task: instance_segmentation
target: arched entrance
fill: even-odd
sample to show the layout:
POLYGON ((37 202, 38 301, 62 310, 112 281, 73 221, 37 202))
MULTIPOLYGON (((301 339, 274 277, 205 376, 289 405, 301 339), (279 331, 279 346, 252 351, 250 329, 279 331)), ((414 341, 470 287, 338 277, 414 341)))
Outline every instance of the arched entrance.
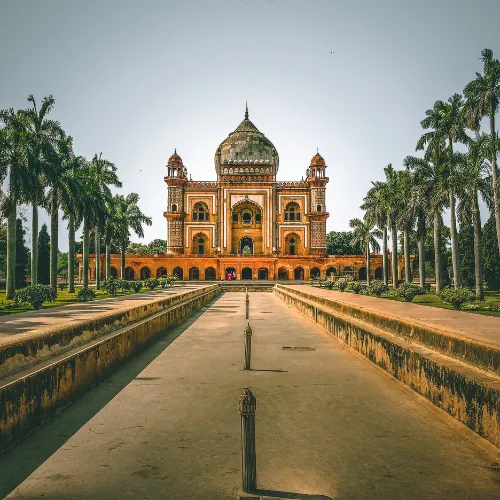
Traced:
POLYGON ((129 267, 128 266, 125 270, 125 280, 134 280, 134 273, 135 275, 133 268, 129 267))
POLYGON ((151 273, 149 268, 147 267, 143 267, 140 271, 140 279, 143 280, 149 279, 151 277, 151 273))
POLYGON ((193 267, 189 269, 189 279, 192 280, 199 280, 199 270, 197 267, 193 267))
POLYGON ((350 276, 354 275, 354 270, 353 268, 349 266, 345 266, 342 270, 342 275, 345 276, 350 276))
POLYGON ((215 281, 216 279, 216 272, 215 268, 211 267, 209 267, 205 269, 205 280, 215 281))
POLYGON ((114 267, 110 267, 110 276, 113 278, 117 278, 118 276, 118 272, 116 268, 114 267))
POLYGON ((294 269, 294 280, 304 280, 304 269, 300 266, 294 269))
POLYGON ((167 276, 167 269, 163 267, 161 267, 157 269, 156 276, 158 278, 165 276, 167 276))
POLYGON ((239 249, 239 253, 241 254, 248 255, 252 255, 254 252, 254 244, 253 239, 247 236, 245 236, 240 240, 239 249))
POLYGON ((337 275, 337 272, 335 268, 333 267, 328 267, 326 271, 326 277, 329 278, 337 275))
POLYGON ((375 275, 375 279, 382 280, 383 280, 383 268, 381 267, 376 267, 374 275, 375 275))
POLYGON ((244 268, 242 269, 241 278, 244 280, 252 280, 252 269, 250 268, 244 268))
POLYGON ((319 279, 320 277, 320 270, 318 267, 314 267, 310 269, 310 278, 313 279, 319 279))
POLYGON ((367 271, 366 267, 360 267, 358 271, 358 279, 361 281, 365 281, 367 278, 367 271))
POLYGON ((283 267, 278 270, 278 280, 288 280, 289 278, 289 276, 288 269, 283 267))
POLYGON ((179 280, 183 280, 183 269, 179 267, 175 267, 173 270, 173 276, 176 276, 179 280))
POLYGON ((295 233, 291 233, 286 236, 285 241, 285 254, 290 255, 297 255, 301 253, 301 240, 299 236, 295 233))
POLYGON ((228 280, 236 280, 236 272, 235 268, 231 267, 225 269, 225 279, 228 280))
POLYGON ((266 268, 262 268, 258 270, 258 279, 261 280, 268 280, 268 269, 266 268))

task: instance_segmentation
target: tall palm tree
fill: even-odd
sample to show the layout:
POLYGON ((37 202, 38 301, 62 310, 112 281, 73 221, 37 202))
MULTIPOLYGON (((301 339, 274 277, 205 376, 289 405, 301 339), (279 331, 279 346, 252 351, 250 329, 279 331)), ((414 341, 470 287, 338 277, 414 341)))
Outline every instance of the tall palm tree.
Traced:
POLYGON ((0 119, 4 122, 4 127, 0 129, 0 184, 7 182, 7 194, 2 200, 1 210, 3 216, 7 218, 7 254, 6 299, 13 299, 15 292, 16 246, 16 223, 17 205, 27 199, 29 193, 26 189, 28 185, 27 158, 25 145, 23 139, 19 113, 10 108, 9 110, 0 110, 0 119))
POLYGON ((483 265, 481 235, 481 219, 479 207, 479 194, 491 208, 492 203, 491 166, 486 158, 489 157, 490 137, 478 134, 477 138, 470 142, 467 154, 462 155, 463 163, 460 178, 458 213, 461 226, 469 225, 471 208, 472 208, 472 217, 474 236, 474 252, 476 296, 481 299, 484 297, 483 281, 483 265))
POLYGON ((31 174, 32 230, 31 273, 31 282, 34 286, 38 281, 38 206, 43 203, 43 186, 44 178, 52 170, 51 159, 55 157, 54 152, 58 141, 64 134, 59 122, 46 118, 56 102, 52 95, 44 97, 38 110, 34 96, 30 95, 27 100, 31 103, 31 107, 20 112, 24 126, 23 136, 26 142, 28 153, 28 169, 31 174))
POLYGON ((397 225, 402 228, 403 234, 403 247, 405 267, 405 283, 412 283, 412 275, 410 254, 409 245, 409 235, 415 224, 415 212, 411 203, 413 191, 413 182, 414 180, 409 170, 403 170, 396 173, 398 174, 399 194, 406 203, 402 203, 401 209, 399 210, 397 225))
POLYGON ((120 247, 121 261, 121 278, 125 279, 125 252, 129 243, 130 233, 131 229, 139 238, 144 238, 143 225, 151 226, 152 222, 151 218, 142 213, 138 205, 139 197, 138 193, 131 193, 127 196, 119 195, 115 196, 117 225, 116 232, 116 240, 120 247))
POLYGON ((388 254, 387 250, 388 232, 387 222, 388 218, 387 207, 384 200, 384 196, 385 183, 377 181, 378 182, 372 182, 373 186, 366 195, 360 208, 365 211, 365 217, 369 224, 376 225, 382 232, 383 274, 383 281, 386 286, 388 283, 388 254))
POLYGON ((494 58, 492 50, 488 49, 484 49, 481 53, 481 59, 483 63, 483 74, 476 73, 476 78, 467 84, 464 89, 465 101, 463 113, 468 126, 473 130, 478 130, 483 117, 489 117, 490 135, 492 141, 489 153, 489 158, 491 166, 491 173, 493 192, 493 200, 496 228, 498 248, 500 253, 500 191, 497 166, 498 138, 495 125, 495 117, 500 105, 500 61, 494 58))
POLYGON ((105 273, 106 279, 109 279, 111 275, 110 268, 111 270, 111 246, 119 237, 120 231, 120 215, 119 211, 120 203, 120 195, 115 195, 108 201, 108 209, 104 227, 105 254, 106 256, 105 260, 106 266, 105 273))
POLYGON ((374 229, 373 225, 366 219, 363 221, 357 218, 349 220, 349 225, 353 230, 353 236, 350 244, 353 246, 359 244, 365 254, 367 274, 367 284, 370 285, 370 248, 372 248, 374 252, 380 252, 380 246, 376 238, 381 238, 384 234, 378 229, 374 229))

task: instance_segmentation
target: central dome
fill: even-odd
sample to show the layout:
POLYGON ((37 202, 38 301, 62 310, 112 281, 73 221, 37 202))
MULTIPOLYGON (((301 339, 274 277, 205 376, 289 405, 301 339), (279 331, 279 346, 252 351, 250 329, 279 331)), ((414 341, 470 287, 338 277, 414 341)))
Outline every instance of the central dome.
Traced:
POLYGON ((220 152, 220 161, 222 165, 240 164, 243 165, 255 165, 276 163, 276 169, 278 166, 279 160, 277 152, 271 141, 262 133, 257 128, 249 119, 247 106, 245 113, 245 118, 238 126, 220 145, 216 153, 216 164, 217 162, 217 156, 220 152))

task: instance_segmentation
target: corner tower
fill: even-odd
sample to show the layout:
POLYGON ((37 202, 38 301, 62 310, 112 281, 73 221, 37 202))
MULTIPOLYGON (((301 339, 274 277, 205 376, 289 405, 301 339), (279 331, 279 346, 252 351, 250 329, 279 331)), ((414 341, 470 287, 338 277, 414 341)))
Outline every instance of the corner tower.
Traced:
POLYGON ((184 187, 187 181, 187 170, 184 166, 181 157, 175 152, 169 159, 167 165, 167 175, 164 179, 168 186, 168 207, 164 214, 167 221, 167 252, 173 254, 183 254, 183 243, 184 221, 185 214, 184 209, 184 187))

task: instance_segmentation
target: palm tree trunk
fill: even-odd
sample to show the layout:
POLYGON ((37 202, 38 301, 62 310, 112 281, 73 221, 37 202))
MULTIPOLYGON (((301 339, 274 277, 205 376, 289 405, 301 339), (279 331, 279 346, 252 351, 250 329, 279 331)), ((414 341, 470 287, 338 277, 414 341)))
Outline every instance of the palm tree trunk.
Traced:
POLYGON ((411 283, 412 281, 411 263, 410 259, 409 246, 409 234, 406 228, 403 233, 404 256, 405 268, 405 283, 411 283))
MULTIPOLYGON (((498 190, 498 183, 497 181, 498 177, 496 157, 496 153, 493 153, 491 159, 492 175, 493 195, 494 209, 497 239, 498 248, 500 253, 500 196, 498 190)), ((496 135, 495 128, 495 110, 492 103, 492 105, 489 116, 490 120, 490 135, 493 139, 496 135)))
POLYGON ((75 281, 74 271, 75 263, 75 228, 74 215, 70 212, 69 217, 68 229, 69 231, 68 264, 68 290, 70 294, 75 292, 74 280, 75 281))
POLYGON ((440 214, 437 209, 434 213, 434 242, 435 264, 435 275, 436 295, 440 292, 442 287, 441 266, 441 219, 440 214))
POLYGON ((88 277, 89 271, 89 230, 86 218, 84 218, 83 231, 83 268, 82 273, 83 271, 83 287, 87 289, 89 282, 89 275, 88 277))
POLYGON ((425 290, 425 231, 423 231, 418 240, 419 265, 419 279, 421 288, 425 290))
POLYGON ((13 300, 15 293, 15 280, 16 258, 16 204, 14 200, 10 207, 7 222, 7 252, 6 287, 6 299, 13 300))
POLYGON ((31 261, 31 285, 35 285, 38 284, 38 207, 35 200, 32 209, 32 238, 31 261))
POLYGON ((382 247, 383 257, 383 280, 385 285, 388 285, 389 266, 388 262, 387 241, 388 235, 387 226, 384 226, 383 231, 382 247))
POLYGON ((120 255, 121 259, 120 266, 121 267, 120 271, 121 279, 125 279, 125 254, 126 248, 123 244, 120 249, 120 255))
POLYGON ((111 249, 109 241, 108 243, 106 243, 105 251, 106 253, 106 262, 105 273, 106 279, 109 279, 110 277, 110 251, 111 249))
POLYGON ((457 288, 460 286, 459 273, 459 265, 458 244, 458 240, 456 220, 455 196, 453 191, 450 191, 449 197, 450 211, 450 234, 451 240, 452 262, 454 282, 454 287, 457 288))
POLYGON ((391 232, 392 254, 392 270, 393 288, 398 288, 398 259, 397 236, 397 228, 394 223, 391 227, 391 232))
POLYGON ((100 247, 100 235, 98 227, 96 227, 95 230, 95 264, 96 286, 96 290, 100 290, 100 258, 101 254, 100 247))
POLYGON ((367 278, 367 285, 370 286, 370 247, 368 243, 366 251, 366 260, 367 278))
POLYGON ((51 226, 50 249, 50 286, 55 290, 57 290, 57 268, 58 246, 58 217, 57 198, 57 194, 54 189, 53 196, 51 202, 51 212, 50 216, 51 218, 50 222, 51 226))
POLYGON ((473 218, 474 240, 474 252, 475 274, 476 295, 478 299, 484 299, 483 282, 483 264, 481 238, 481 222, 477 192, 476 190, 473 200, 473 218))

